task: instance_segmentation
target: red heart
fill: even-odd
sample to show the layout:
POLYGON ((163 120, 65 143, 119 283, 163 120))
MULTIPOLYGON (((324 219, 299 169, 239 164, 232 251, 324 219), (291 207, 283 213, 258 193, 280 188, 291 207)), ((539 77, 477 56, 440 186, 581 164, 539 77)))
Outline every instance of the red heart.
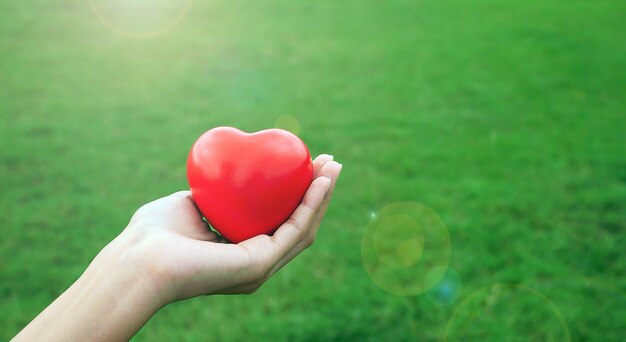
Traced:
POLYGON ((231 127, 217 127, 206 132, 196 141, 190 152, 187 163, 187 175, 193 198, 199 209, 213 227, 230 241, 237 243, 260 234, 272 234, 281 224, 285 222, 300 203, 312 180, 312 164, 309 152, 305 144, 296 136, 289 132, 278 129, 270 129, 254 133, 246 133, 231 127))

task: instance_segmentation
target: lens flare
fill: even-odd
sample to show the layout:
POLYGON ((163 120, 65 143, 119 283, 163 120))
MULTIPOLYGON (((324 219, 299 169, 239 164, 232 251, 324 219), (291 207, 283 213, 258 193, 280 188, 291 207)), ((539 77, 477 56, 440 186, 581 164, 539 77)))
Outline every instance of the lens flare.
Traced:
POLYGON ((437 305, 445 306, 453 304, 460 296, 462 291, 462 282, 460 277, 454 269, 449 267, 436 267, 427 274, 425 280, 425 288, 428 288, 425 294, 428 299, 433 303, 437 305))
POLYGON ((92 11, 101 22, 108 28, 117 33, 134 38, 149 38, 161 35, 174 28, 186 15, 191 7, 193 0, 136 0, 132 1, 124 0, 88 0, 92 11))
POLYGON ((372 281, 384 290, 398 296, 408 296, 421 294, 438 283, 443 277, 445 272, 430 274, 429 281, 425 281, 430 271, 439 267, 447 268, 451 254, 451 243, 449 234, 445 224, 437 214, 425 205, 413 202, 397 202, 384 207, 374 215, 370 215, 370 222, 364 232, 361 248, 363 264, 372 281))
POLYGON ((566 323, 560 311, 548 298, 535 289, 519 284, 496 284, 480 289, 469 296, 457 307, 447 325, 443 341, 482 341, 486 340, 501 341, 570 341, 570 334, 566 323))

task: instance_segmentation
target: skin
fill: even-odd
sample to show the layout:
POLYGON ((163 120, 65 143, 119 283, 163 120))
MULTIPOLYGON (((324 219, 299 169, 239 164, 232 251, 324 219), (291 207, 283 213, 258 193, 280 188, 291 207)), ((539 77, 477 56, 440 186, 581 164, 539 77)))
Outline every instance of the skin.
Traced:
POLYGON ((126 228, 98 254, 78 280, 19 333, 13 341, 127 341, 160 309, 170 303, 202 295, 223 294, 249 294, 254 292, 276 272, 314 242, 317 231, 327 209, 342 167, 328 155, 320 155, 314 161, 314 178, 302 202, 289 219, 272 236, 260 235, 237 244, 227 243, 209 229, 194 204, 189 191, 181 191, 146 204, 135 213, 126 228))

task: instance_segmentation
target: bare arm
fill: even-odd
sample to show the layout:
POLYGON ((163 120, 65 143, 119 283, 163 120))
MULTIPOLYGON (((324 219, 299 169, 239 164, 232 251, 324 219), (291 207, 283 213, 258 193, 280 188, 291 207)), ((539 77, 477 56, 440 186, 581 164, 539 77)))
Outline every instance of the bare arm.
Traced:
POLYGON ((99 253, 80 278, 15 337, 13 341, 124 341, 129 339, 161 308, 171 302, 206 294, 233 294, 254 292, 272 275, 312 243, 332 195, 335 183, 341 171, 341 166, 328 155, 321 155, 314 160, 314 179, 303 200, 290 219, 271 236, 261 235, 237 244, 221 243, 217 235, 209 230, 195 207, 188 191, 182 191, 146 204, 136 212, 126 229, 99 253))

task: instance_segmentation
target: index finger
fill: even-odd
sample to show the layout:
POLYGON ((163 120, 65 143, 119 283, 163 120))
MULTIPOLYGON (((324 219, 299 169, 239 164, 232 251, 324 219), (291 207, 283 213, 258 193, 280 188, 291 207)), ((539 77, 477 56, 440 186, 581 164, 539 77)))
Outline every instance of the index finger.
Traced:
POLYGON ((275 232, 272 238, 281 249, 286 249, 285 253, 287 252, 305 236, 322 205, 324 198, 330 187, 331 180, 326 177, 318 177, 312 183, 309 189, 305 195, 302 202, 287 221, 275 232))

